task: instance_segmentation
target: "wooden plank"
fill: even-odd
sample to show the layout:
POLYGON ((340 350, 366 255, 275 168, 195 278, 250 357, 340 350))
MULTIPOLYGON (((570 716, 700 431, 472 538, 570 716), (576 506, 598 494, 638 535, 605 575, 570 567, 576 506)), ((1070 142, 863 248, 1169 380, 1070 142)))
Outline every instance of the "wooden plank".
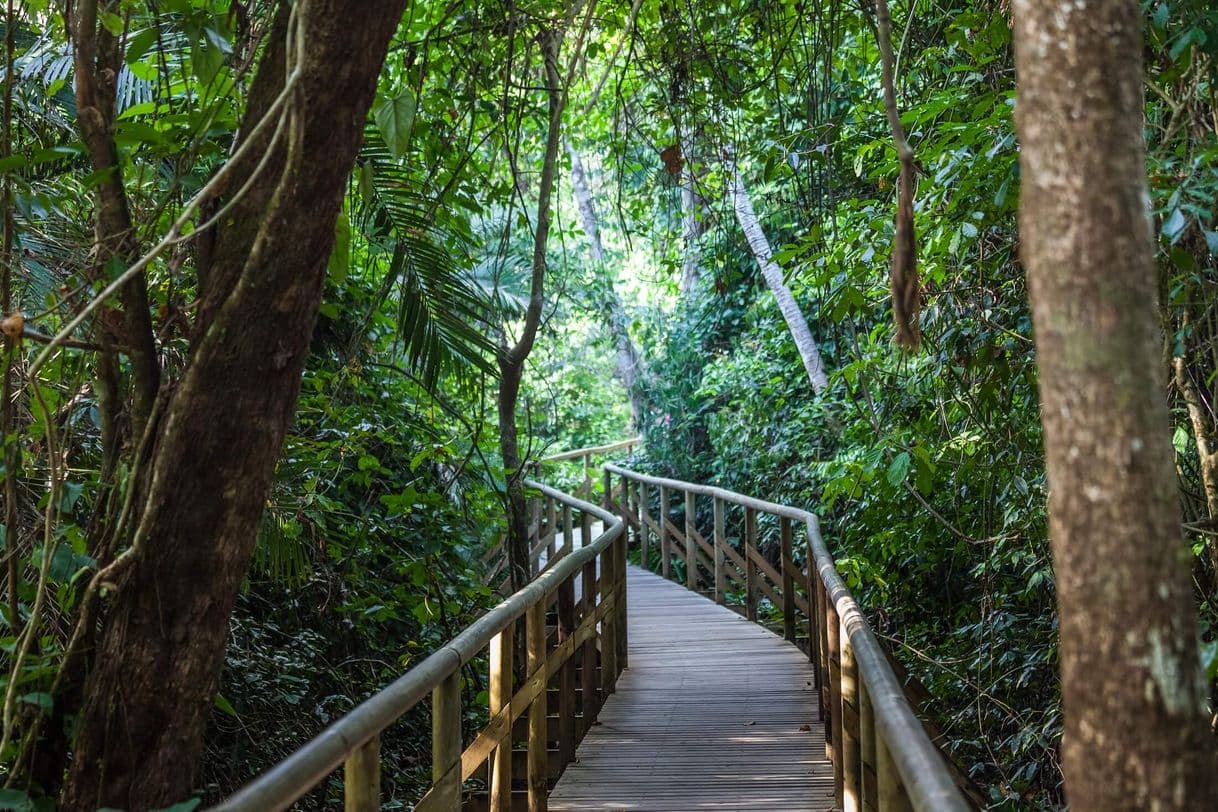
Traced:
MULTIPOLYGON (((513 675, 514 631, 516 623, 512 622, 491 642, 490 650, 489 711, 492 716, 500 713, 504 708, 509 706, 512 693, 513 675)), ((496 812, 503 812, 510 809, 512 780, 512 740, 510 723, 505 725, 504 733, 498 737, 491 772, 489 807, 496 812)))
POLYGON ((740 810, 828 810, 833 808, 832 768, 824 756, 812 664, 794 645, 715 602, 636 567, 628 567, 629 667, 600 712, 599 723, 588 733, 551 794, 550 810, 649 810, 671 812, 701 809, 740 810))
POLYGON ((670 501, 669 489, 662 485, 659 490, 659 504, 657 512, 660 528, 661 574, 663 578, 667 579, 671 577, 671 555, 668 513, 670 501))
POLYGON ((378 734, 353 752, 347 759, 344 766, 344 812, 378 812, 381 808, 380 785, 381 772, 380 755, 380 738, 378 734))
MULTIPOLYGON (((529 812, 547 812, 547 798, 546 754, 547 746, 546 709, 545 695, 543 690, 530 704, 528 715, 528 759, 527 770, 528 804, 529 812)), ((527 668, 530 675, 540 675, 544 686, 546 656, 545 649, 545 603, 540 601, 526 611, 526 644, 527 668)))
POLYGON ((685 528, 685 547, 686 585, 688 589, 696 591, 698 587, 697 561, 695 552, 696 496, 692 491, 686 491, 684 500, 685 528))
POLYGON ((717 604, 725 604, 727 590, 725 566, 725 548, 727 544, 725 528, 724 503, 720 497, 716 496, 713 503, 714 519, 713 537, 714 541, 713 561, 714 577, 714 597, 717 604))

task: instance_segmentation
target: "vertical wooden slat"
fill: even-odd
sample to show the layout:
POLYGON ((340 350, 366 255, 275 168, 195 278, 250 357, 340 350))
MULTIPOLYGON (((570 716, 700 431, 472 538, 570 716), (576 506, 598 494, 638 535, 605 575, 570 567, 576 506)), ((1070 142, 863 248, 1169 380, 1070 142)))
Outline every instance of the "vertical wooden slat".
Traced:
POLYGON ((432 695, 432 764, 433 786, 431 794, 435 801, 433 808, 455 812, 461 809, 461 776, 460 763, 462 747, 462 707, 460 691, 462 673, 457 669, 434 688, 432 695))
POLYGON ((727 544, 725 528, 724 501, 716 495, 713 502, 714 516, 714 581, 715 601, 719 604, 724 604, 726 600, 727 580, 725 565, 726 559, 725 549, 727 544))
POLYGON ((819 632, 819 616, 820 602, 818 588, 820 580, 816 566, 811 534, 806 532, 806 570, 805 592, 808 602, 807 625, 809 658, 813 665, 813 671, 818 691, 823 691, 823 681, 820 673, 821 661, 821 640, 819 632))
POLYGON ((560 549, 560 553, 565 554, 574 551, 574 535, 572 531, 573 526, 572 519, 572 510, 571 506, 564 503, 562 513, 563 545, 560 549))
POLYGON ((659 490, 659 506, 657 512, 657 518, 660 529, 661 574, 664 579, 670 579, 671 573, 670 534, 668 528, 668 509, 670 502, 670 496, 669 489, 662 485, 659 490))
POLYGON ((640 566, 644 569, 650 569, 650 539, 651 535, 650 524, 649 487, 644 483, 640 483, 640 509, 641 527, 640 550, 640 566))
POLYGON ((815 612, 817 617, 818 657, 818 681, 821 703, 821 721, 825 719, 828 711, 830 698, 829 675, 828 619, 826 613, 828 604, 824 583, 817 571, 814 575, 814 585, 816 600, 815 612))
POLYGON ((617 543, 618 552, 615 568, 615 574, 617 579, 615 610, 617 614, 617 624, 615 628, 615 641, 617 648, 616 666, 619 674, 628 666, 628 633, 627 594, 627 546, 625 536, 617 543))
POLYGON ((344 766, 344 812, 377 812, 381 809, 380 786, 381 765, 380 760, 380 736, 375 735, 349 755, 344 766))
MULTIPOLYGON (((559 693, 559 712, 558 737, 560 762, 564 767, 573 761, 577 743, 575 695, 576 679, 576 661, 574 651, 560 666, 558 683, 559 693)), ((557 602, 558 643, 563 642, 572 636, 576 628, 575 609, 575 580, 577 576, 573 574, 557 588, 557 602)))
POLYGON ((604 470, 602 475, 603 489, 603 493, 602 506, 606 511, 613 512, 612 474, 607 470, 604 470))
MULTIPOLYGON (((489 710, 492 717, 509 705, 513 691, 513 660, 515 621, 511 621, 498 635, 493 638, 490 645, 489 710)), ((512 737, 510 721, 491 759, 490 804, 491 812, 509 812, 511 808, 512 764, 512 737)))
POLYGON ((796 618, 795 585, 794 573, 792 523, 788 517, 782 516, 780 520, 780 535, 782 590, 781 594, 783 606, 784 638, 795 644, 796 638, 796 618))
POLYGON ((878 805, 880 812, 912 812, 912 806, 902 784, 890 751, 882 736, 876 735, 878 805))
MULTIPOLYGON (((527 729, 527 774, 528 812, 545 812, 547 805, 547 751, 548 741, 546 717, 547 713, 547 695, 544 688, 529 706, 527 729)), ((526 611, 526 645, 527 671, 530 678, 545 667, 546 653, 546 628, 545 623, 546 603, 543 599, 526 611)))
POLYGON ((558 531, 558 509, 556 501, 552 497, 546 496, 546 502, 549 536, 546 549, 549 561, 553 559, 556 549, 556 542, 558 531))
POLYGON ((591 475, 591 454, 585 453, 582 457, 583 480, 580 489, 582 496, 585 500, 589 499, 591 495, 593 487, 593 481, 591 475))
POLYGON ((826 592, 825 613, 825 626, 827 638, 829 699, 827 706, 830 717, 825 727, 829 742, 828 753, 833 762, 836 806, 840 810, 844 807, 843 782, 843 772, 841 694, 840 623, 836 609, 826 592))
POLYGON ((860 677, 858 683, 860 726, 860 748, 863 812, 878 812, 878 796, 876 782, 876 739, 874 721, 874 714, 865 680, 860 677))
MULTIPOLYGON (((597 649, 598 639, 595 635, 582 645, 581 684, 583 725, 585 733, 595 720, 599 711, 599 685, 597 677, 597 649)), ((596 559, 594 558, 584 565, 582 572, 581 601, 582 605, 581 616, 585 618, 595 614, 597 602, 597 570, 596 559)), ((585 513, 582 518, 583 522, 583 532, 590 536, 591 532, 592 518, 591 514, 585 513)))
MULTIPOLYGON (((601 648, 601 681, 602 697, 614 692, 617 674, 617 632, 618 622, 615 608, 604 615, 601 624, 602 635, 601 648)), ((600 553, 600 586, 602 602, 612 596, 616 599, 617 586, 616 565, 617 558, 616 544, 612 544, 600 553)))
POLYGON ((698 591, 698 575, 694 536, 696 529, 696 518, 695 514, 696 502, 696 495, 691 491, 686 491, 684 505, 685 520, 684 524, 685 538, 686 587, 694 591, 698 591))
POLYGON ((757 520, 755 508, 745 507, 745 535, 744 552, 746 591, 746 618, 751 621, 756 621, 758 616, 758 596, 759 588, 757 582, 759 575, 753 558, 757 548, 757 520))
POLYGON ((842 803, 843 812, 862 812, 861 789, 860 717, 858 691, 858 674, 851 641, 844 624, 839 624, 839 638, 841 681, 841 741, 843 798, 842 803))

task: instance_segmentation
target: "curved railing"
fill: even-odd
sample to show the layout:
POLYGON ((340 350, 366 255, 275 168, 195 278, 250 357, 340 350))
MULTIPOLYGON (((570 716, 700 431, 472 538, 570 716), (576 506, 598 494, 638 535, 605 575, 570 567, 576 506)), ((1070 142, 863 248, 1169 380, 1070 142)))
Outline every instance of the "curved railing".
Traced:
POLYGON ((912 808, 927 812, 968 810, 956 777, 924 729, 908 701, 901 683, 840 574, 822 537, 817 516, 807 511, 750 497, 720 488, 642 474, 613 464, 604 465, 606 507, 617 511, 636 538, 642 564, 650 568, 657 551, 661 574, 666 578, 683 568, 686 587, 699 590, 705 574, 716 600, 724 602, 732 581, 744 593, 746 615, 755 621, 763 595, 782 611, 785 637, 797 643, 800 613, 806 623, 807 651, 815 666, 835 774, 838 810, 898 810, 912 808), (776 567, 759 550, 758 513, 776 516, 779 524, 779 561, 776 567), (709 541, 697 530, 697 497, 713 499, 713 533, 709 541), (736 505, 744 510, 739 553, 727 537, 727 507, 736 505), (803 570, 794 562, 794 522, 806 528, 807 561, 816 564, 803 570), (673 494, 683 495, 684 527, 669 520, 673 494), (652 534, 658 536, 658 550, 651 546, 652 534))
POLYGON ((612 693, 626 660, 625 538, 623 522, 599 507, 531 480, 527 487, 562 506, 567 528, 574 528, 573 512, 578 512, 584 545, 577 548, 567 540, 543 573, 495 607, 386 688, 370 697, 303 747, 214 808, 226 812, 270 812, 287 808, 344 764, 345 812, 373 812, 381 808, 379 734, 430 695, 432 699, 432 786, 415 810, 460 810, 466 780, 482 777, 491 809, 512 808, 513 743, 526 745, 527 802, 530 809, 544 809, 549 780, 574 758, 575 746, 595 720, 605 694, 612 693), (489 650, 489 720, 466 746, 462 741, 461 668, 489 650), (550 688, 557 690, 557 730, 548 730, 550 688), (603 522, 603 531, 592 540, 593 520, 603 522), (525 655, 522 667, 512 665, 518 653, 525 655), (548 742, 557 740, 559 750, 551 753, 548 742), (528 718, 522 729, 516 722, 522 715, 528 718))

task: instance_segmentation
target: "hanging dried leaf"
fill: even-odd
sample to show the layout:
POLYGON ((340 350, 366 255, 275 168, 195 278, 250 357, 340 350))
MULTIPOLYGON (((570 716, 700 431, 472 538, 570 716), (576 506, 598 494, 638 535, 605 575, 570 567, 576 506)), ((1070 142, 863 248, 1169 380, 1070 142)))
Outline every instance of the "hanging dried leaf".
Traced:
POLYGON ((684 162, 679 145, 671 145, 666 147, 661 151, 660 156, 669 174, 675 177, 679 177, 683 169, 684 162))

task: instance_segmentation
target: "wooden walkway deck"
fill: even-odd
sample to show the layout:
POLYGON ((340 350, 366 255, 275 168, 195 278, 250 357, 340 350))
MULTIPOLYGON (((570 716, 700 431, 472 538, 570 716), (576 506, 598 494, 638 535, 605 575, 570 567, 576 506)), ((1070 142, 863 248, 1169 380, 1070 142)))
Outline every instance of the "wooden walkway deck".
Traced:
POLYGON ((549 798, 549 809, 558 812, 581 810, 769 810, 829 810, 833 808, 833 767, 825 755, 824 733, 818 717, 812 667, 803 653, 782 638, 707 599, 632 565, 628 572, 629 665, 607 703, 549 798))

